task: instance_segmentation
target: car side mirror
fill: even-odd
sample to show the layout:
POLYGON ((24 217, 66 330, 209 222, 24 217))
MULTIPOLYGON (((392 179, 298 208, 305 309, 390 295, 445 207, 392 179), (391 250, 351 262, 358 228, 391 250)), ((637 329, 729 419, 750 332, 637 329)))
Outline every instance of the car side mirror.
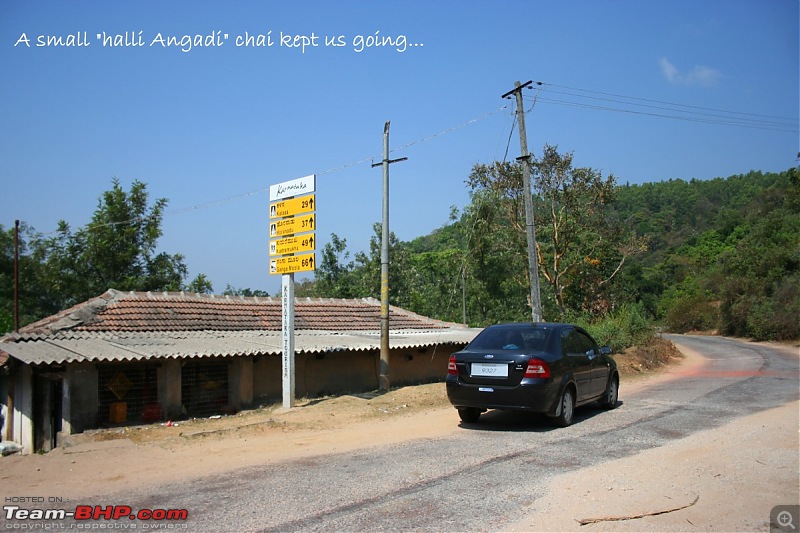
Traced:
POLYGON ((609 346, 605 346, 605 345, 601 347, 600 348, 599 350, 602 355, 610 355, 612 354, 612 350, 609 346))

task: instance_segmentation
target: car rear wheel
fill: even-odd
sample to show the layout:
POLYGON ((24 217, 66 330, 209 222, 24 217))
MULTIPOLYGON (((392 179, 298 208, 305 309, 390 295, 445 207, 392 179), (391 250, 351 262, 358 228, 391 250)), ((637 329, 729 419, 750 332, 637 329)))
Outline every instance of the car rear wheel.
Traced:
POLYGON ((600 405, 605 409, 614 409, 618 404, 618 400, 619 380, 617 376, 613 376, 610 381, 604 394, 600 401, 600 405))
POLYGON ((458 408, 458 412, 461 420, 466 423, 473 423, 478 422, 482 411, 477 408, 458 408))
POLYGON ((571 388, 566 388, 563 393, 560 402, 559 413, 554 418, 555 425, 562 427, 566 427, 572 424, 573 420, 575 404, 574 399, 574 394, 571 388))

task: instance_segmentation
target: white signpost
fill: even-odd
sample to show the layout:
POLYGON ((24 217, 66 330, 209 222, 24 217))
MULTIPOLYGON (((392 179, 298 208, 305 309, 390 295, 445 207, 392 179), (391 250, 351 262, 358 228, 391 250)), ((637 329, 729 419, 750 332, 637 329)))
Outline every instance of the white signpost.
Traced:
POLYGON ((270 202, 287 198, 308 194, 315 192, 315 175, 312 175, 269 186, 270 187, 270 202))
MULTIPOLYGON (((295 233, 302 233, 316 229, 313 211, 316 207, 315 194, 315 175, 308 176, 270 186, 270 237, 283 237, 270 243, 270 256, 279 255, 283 256, 270 260, 270 274, 282 274, 281 292, 282 300, 282 389, 283 407, 287 409, 294 407, 295 397, 295 366, 294 325, 295 319, 294 292, 294 272, 314 270, 314 252, 298 257, 293 256, 295 251, 308 251, 307 241, 314 242, 314 233, 305 235, 296 246, 295 233), (312 195, 304 200, 303 195, 312 195), (295 218, 298 213, 305 216, 295 218), (290 251, 286 256, 281 253, 290 251), (306 245, 302 246, 305 239, 306 245)), ((314 249, 312 243, 310 249, 314 249)))

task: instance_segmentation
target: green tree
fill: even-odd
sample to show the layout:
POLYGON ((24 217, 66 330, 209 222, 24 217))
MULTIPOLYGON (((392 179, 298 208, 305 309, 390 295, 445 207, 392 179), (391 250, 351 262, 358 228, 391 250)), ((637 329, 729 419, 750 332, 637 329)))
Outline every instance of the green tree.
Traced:
POLYGON ((718 260, 721 281, 715 289, 720 305, 723 333, 764 339, 790 339, 800 336, 800 322, 796 319, 800 305, 800 209, 781 207, 757 214, 750 222, 748 230, 734 248, 723 253, 718 260))
MULTIPOLYGON (((242 288, 236 288, 228 284, 223 292, 223 295, 228 296, 260 297, 269 297, 269 292, 258 289, 242 288)), ((276 296, 280 296, 280 293, 277 293, 276 296)))
POLYGON ((209 294, 213 293, 213 286, 210 280, 203 274, 198 274, 189 284, 186 288, 187 291, 192 292, 203 294, 209 294))
POLYGON ((161 224, 167 199, 159 199, 149 206, 146 184, 135 180, 128 192, 123 190, 118 179, 114 179, 110 190, 101 195, 91 221, 88 225, 73 232, 66 222, 59 221, 57 236, 38 242, 38 254, 44 264, 44 277, 58 301, 58 308, 64 308, 102 293, 111 288, 140 291, 157 290, 181 290, 188 271, 182 255, 157 252, 157 242, 162 235, 161 224))
MULTIPOLYGON (((574 168, 572 153, 559 154, 556 147, 545 145, 542 156, 533 162, 532 188, 534 197, 537 246, 536 252, 540 274, 546 281, 558 312, 562 314, 570 308, 578 308, 595 313, 605 313, 613 307, 604 292, 621 270, 628 257, 644 250, 644 242, 609 216, 606 208, 613 202, 617 182, 613 176, 604 177, 592 168, 574 168)), ((492 255, 502 257, 506 263, 514 256, 515 267, 511 278, 522 287, 529 287, 530 281, 524 259, 526 253, 524 204, 521 167, 519 163, 496 162, 491 165, 476 165, 466 182, 473 191, 473 205, 477 199, 489 225, 484 233, 496 242, 492 255)))
MULTIPOLYGON (((468 322, 480 325, 508 321, 524 320, 530 315, 529 294, 527 279, 527 258, 524 241, 519 228, 509 224, 509 211, 521 208, 500 190, 478 186, 470 192, 472 202, 464 211, 461 221, 466 259, 463 268, 468 322)), ((476 170, 482 172, 484 168, 476 165, 476 170)), ((503 168, 495 165, 494 170, 503 168)))
MULTIPOLYGON (((347 250, 346 239, 340 238, 335 234, 331 234, 331 242, 324 245, 312 287, 303 287, 302 295, 311 295, 321 297, 354 298, 367 297, 380 298, 381 256, 381 224, 376 222, 373 226, 374 235, 371 237, 369 253, 357 252, 353 260, 349 260, 350 254, 347 250)), ((407 245, 399 241, 393 232, 390 232, 389 250, 390 254, 389 289, 389 298, 391 305, 408 307, 411 298, 409 284, 414 275, 407 245)))
MULTIPOLYGON (((19 303, 20 325, 25 325, 60 310, 57 299, 53 297, 51 287, 43 281, 43 266, 39 249, 40 236, 29 226, 22 221, 19 230, 19 303)), ((0 334, 10 331, 14 328, 14 228, 5 229, 0 224, 0 334)))
POLYGON ((797 168, 781 173, 756 172, 709 180, 675 180, 619 188, 613 210, 619 220, 628 221, 638 234, 650 242, 650 253, 636 258, 632 267, 624 275, 630 297, 646 303, 646 310, 676 332, 691 329, 719 330, 723 333, 761 339, 786 339, 800 337, 800 322, 796 319, 800 305, 800 186, 797 168))
POLYGON ((574 168, 572 153, 560 154, 555 146, 545 145, 542 156, 535 159, 532 186, 535 193, 539 245, 537 251, 542 274, 551 287, 559 310, 565 311, 570 299, 573 306, 594 313, 604 314, 614 308, 606 293, 607 286, 619 273, 628 257, 646 250, 645 243, 608 216, 608 207, 613 203, 616 190, 616 179, 612 174, 604 178, 599 171, 586 167, 574 168))
POLYGON ((354 270, 355 266, 353 261, 348 261, 350 255, 347 249, 347 240, 332 232, 330 242, 326 243, 321 252, 321 260, 316 267, 314 290, 319 296, 341 298, 355 298, 354 270))

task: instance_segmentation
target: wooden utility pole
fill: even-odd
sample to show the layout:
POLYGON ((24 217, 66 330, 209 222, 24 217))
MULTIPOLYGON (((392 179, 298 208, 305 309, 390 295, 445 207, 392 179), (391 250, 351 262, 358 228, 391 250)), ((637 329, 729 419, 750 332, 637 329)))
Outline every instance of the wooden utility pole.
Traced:
POLYGON ((379 390, 389 390, 390 385, 389 368, 389 242, 390 235, 389 228, 389 165, 393 163, 408 160, 404 158, 389 160, 389 132, 390 124, 388 120, 384 125, 383 142, 383 159, 381 163, 373 164, 372 167, 383 166, 383 199, 382 222, 381 257, 381 329, 379 375, 379 390))
POLYGON ((530 166, 525 125, 525 116, 522 95, 522 90, 532 85, 532 80, 522 84, 517 80, 514 89, 504 94, 501 98, 507 98, 514 94, 516 98, 517 114, 521 151, 521 155, 517 160, 521 162, 523 173, 523 188, 528 256, 532 314, 533 322, 542 322, 542 317, 536 245, 535 229, 530 172, 530 166))
POLYGON ((18 332, 20 327, 19 312, 19 231, 20 221, 15 219, 14 244, 14 331, 18 332))

